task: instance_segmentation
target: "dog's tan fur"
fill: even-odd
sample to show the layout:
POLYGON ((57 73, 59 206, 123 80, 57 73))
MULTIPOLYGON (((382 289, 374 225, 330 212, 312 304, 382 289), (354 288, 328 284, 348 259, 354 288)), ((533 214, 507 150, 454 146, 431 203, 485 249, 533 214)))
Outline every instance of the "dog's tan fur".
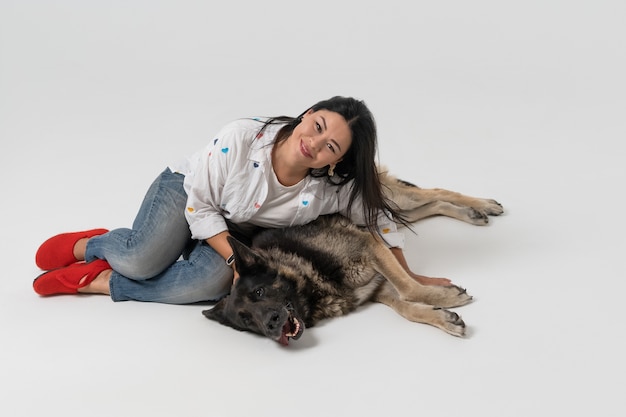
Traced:
MULTIPOLYGON (((237 329, 255 332, 287 345, 290 338, 298 339, 306 327, 314 326, 318 321, 347 314, 368 301, 380 302, 389 306, 406 319, 435 326, 452 335, 461 336, 465 335, 465 324, 458 314, 446 309, 465 305, 473 300, 465 290, 455 285, 443 286, 422 285, 412 278, 381 239, 357 227, 344 217, 335 215, 322 217, 307 225, 261 232, 255 239, 251 249, 231 238, 238 271, 242 274, 228 297, 219 301, 213 309, 204 311, 206 317, 237 329)), ((423 189, 400 180, 386 173, 381 173, 381 180, 385 194, 405 217, 410 222, 437 215, 449 216, 475 225, 486 225, 490 215, 500 215, 503 211, 502 206, 494 200, 472 197, 441 189, 423 189)))
POLYGON ((413 223, 425 218, 438 215, 450 217, 475 225, 486 225, 489 221, 488 216, 497 216, 503 213, 503 208, 498 202, 492 199, 478 198, 439 188, 425 189, 398 179, 388 173, 384 168, 379 173, 385 195, 396 205, 401 213, 407 218, 408 222, 413 223))

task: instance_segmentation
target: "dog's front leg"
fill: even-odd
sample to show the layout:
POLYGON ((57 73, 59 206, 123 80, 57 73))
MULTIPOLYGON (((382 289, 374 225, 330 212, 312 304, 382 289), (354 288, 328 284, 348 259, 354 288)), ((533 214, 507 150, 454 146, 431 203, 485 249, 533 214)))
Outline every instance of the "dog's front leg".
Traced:
POLYGON ((404 269, 393 254, 390 249, 381 244, 376 247, 373 254, 377 270, 396 290, 398 294, 398 299, 405 301, 419 302, 438 307, 448 308, 461 306, 467 304, 472 301, 472 297, 467 294, 466 290, 455 285, 440 286, 438 285, 423 285, 414 280, 404 269))
POLYGON ((461 317, 456 313, 445 309, 418 302, 405 301, 399 298, 399 294, 389 281, 385 281, 374 296, 372 300, 389 306, 406 319, 415 322, 427 324, 437 327, 452 335, 461 337, 465 335, 465 324, 461 317))

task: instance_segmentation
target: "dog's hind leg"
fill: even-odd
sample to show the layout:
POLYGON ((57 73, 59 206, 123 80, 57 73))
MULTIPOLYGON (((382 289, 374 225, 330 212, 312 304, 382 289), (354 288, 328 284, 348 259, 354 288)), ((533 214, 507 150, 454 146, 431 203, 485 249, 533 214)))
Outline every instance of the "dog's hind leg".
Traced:
POLYGON ((456 313, 448 310, 417 302, 404 301, 399 298, 398 293, 387 280, 381 286, 373 297, 372 301, 379 302, 389 306, 406 319, 415 322, 427 324, 437 327, 452 335, 461 337, 465 335, 465 324, 461 317, 456 313))
POLYGON ((469 196, 461 193, 440 188, 416 188, 410 188, 405 192, 405 196, 412 200, 417 204, 422 202, 443 201, 455 204, 461 206, 473 207, 478 210, 482 211, 489 215, 500 215, 504 212, 502 205, 495 200, 491 199, 469 196))
POLYGON ((425 218, 440 215, 453 218, 475 225, 485 225, 489 223, 488 215, 485 212, 477 210, 471 207, 459 206, 449 202, 441 201, 434 201, 414 209, 403 211, 402 213, 411 224, 425 218))
POLYGON ((425 189, 398 179, 383 171, 380 176, 382 186, 385 196, 395 204, 397 211, 402 214, 412 223, 427 217, 438 215, 448 216, 475 225, 486 225, 489 221, 488 216, 498 216, 504 212, 502 205, 495 200, 470 196, 444 189, 438 188, 425 189))

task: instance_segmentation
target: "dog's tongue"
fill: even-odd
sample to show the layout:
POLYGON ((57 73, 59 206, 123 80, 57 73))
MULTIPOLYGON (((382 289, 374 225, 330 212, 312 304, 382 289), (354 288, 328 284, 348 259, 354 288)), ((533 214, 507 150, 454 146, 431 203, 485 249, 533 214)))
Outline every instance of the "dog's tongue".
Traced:
POLYGON ((283 327, 282 330, 281 335, 278 341, 280 344, 284 346, 288 346, 289 342, 289 338, 286 334, 290 332, 290 326, 288 321, 283 327))

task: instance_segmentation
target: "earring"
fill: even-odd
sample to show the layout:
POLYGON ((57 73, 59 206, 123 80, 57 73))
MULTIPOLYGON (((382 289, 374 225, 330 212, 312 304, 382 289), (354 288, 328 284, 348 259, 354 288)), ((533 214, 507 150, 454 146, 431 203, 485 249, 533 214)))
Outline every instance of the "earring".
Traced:
POLYGON ((334 170, 336 166, 337 165, 333 164, 329 166, 328 172, 328 176, 330 177, 334 176, 334 170))

